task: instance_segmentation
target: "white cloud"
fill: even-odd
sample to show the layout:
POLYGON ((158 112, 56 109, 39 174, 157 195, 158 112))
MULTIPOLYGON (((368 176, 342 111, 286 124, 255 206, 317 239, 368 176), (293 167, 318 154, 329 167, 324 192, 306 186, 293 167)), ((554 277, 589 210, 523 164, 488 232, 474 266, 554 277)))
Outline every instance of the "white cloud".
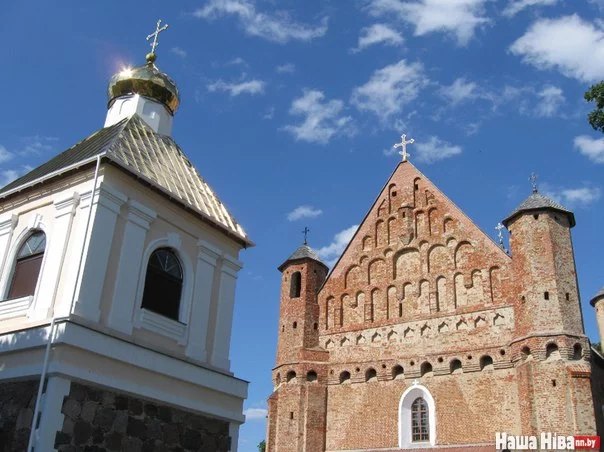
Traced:
POLYGON ((381 43, 392 46, 399 46, 403 44, 404 40, 401 34, 396 31, 386 24, 380 24, 378 23, 362 29, 361 34, 359 38, 357 47, 351 50, 354 52, 358 52, 370 46, 381 43))
POLYGON ((580 151, 580 153, 584 155, 589 158, 592 162, 597 163, 604 163, 604 138, 594 139, 589 136, 585 135, 581 135, 574 138, 574 147, 580 151))
POLYGON ((13 170, 0 170, 0 187, 3 187, 16 179, 21 176, 22 172, 23 171, 13 170))
POLYGON ((556 4, 559 0, 511 0, 501 14, 507 17, 512 17, 524 9, 529 7, 536 6, 550 6, 556 4))
POLYGON ((539 117, 551 117, 557 114, 561 105, 565 103, 565 98, 561 89, 551 85, 545 85, 542 90, 537 93, 538 103, 535 109, 535 114, 539 117))
POLYGON ((317 250, 317 253, 329 267, 332 267, 337 261, 344 250, 352 239, 357 230, 360 225, 354 225, 337 233, 330 244, 317 250))
POLYGON ((462 77, 456 79, 450 86, 442 86, 439 90, 439 94, 455 105, 463 102, 481 97, 479 86, 474 82, 470 82, 462 77))
POLYGON ((539 69, 556 69, 567 77, 586 82, 600 81, 604 76, 604 32, 601 27, 581 19, 577 14, 554 19, 541 19, 532 24, 525 34, 511 45, 510 50, 513 54, 521 56, 524 62, 533 65, 539 69))
POLYGON ((568 208, 585 208, 599 200, 601 196, 601 192, 600 188, 587 186, 575 188, 554 187, 545 183, 541 185, 540 190, 542 192, 547 196, 553 199, 568 208))
POLYGON ((268 120, 270 120, 274 118, 274 115, 276 110, 274 106, 272 106, 268 108, 263 116, 263 119, 268 120))
POLYGON ((246 66, 247 64, 245 60, 241 57, 236 57, 226 63, 226 66, 241 65, 246 66))
POLYGON ((459 45, 466 45, 474 35, 476 28, 487 24, 491 21, 483 16, 484 4, 489 0, 417 0, 413 1, 393 0, 370 0, 369 13, 376 16, 388 16, 397 15, 400 20, 413 24, 415 28, 415 35, 420 36, 434 32, 444 32, 455 36, 459 45))
POLYGON ((256 80, 245 81, 237 83, 228 83, 221 80, 219 80, 206 86, 209 92, 215 92, 220 91, 229 93, 231 97, 235 97, 244 94, 256 95, 257 94, 263 94, 266 83, 264 81, 256 80))
POLYGON ((9 152, 6 148, 0 145, 0 163, 4 163, 12 159, 13 158, 13 154, 9 152))
POLYGON ((276 72, 281 73, 291 73, 295 72, 296 66, 292 63, 286 63, 282 65, 278 65, 276 68, 276 72))
POLYGON ((267 409, 263 408, 249 408, 243 411, 243 413, 248 421, 253 420, 266 419, 266 417, 268 413, 267 409))
POLYGON ((180 57, 181 58, 186 58, 187 56, 187 52, 183 49, 179 47, 173 47, 170 49, 172 53, 180 57))
POLYGON ((369 111, 374 113, 384 120, 396 113, 400 113, 404 105, 408 104, 416 98, 422 88, 426 86, 429 80, 425 75, 423 66, 420 62, 408 64, 404 59, 396 63, 385 67, 374 72, 367 83, 359 87, 354 88, 350 102, 362 111, 369 111))
MULTIPOLYGON (((415 141, 414 148, 418 161, 430 164, 462 153, 462 147, 451 145, 448 143, 435 136, 431 136, 427 141, 415 141)), ((411 156, 415 153, 411 150, 411 156)))
POLYGON ((305 90, 303 96, 294 100, 290 109, 290 114, 305 116, 303 122, 297 125, 288 125, 282 129, 293 134, 296 140, 321 143, 326 144, 334 135, 345 131, 351 120, 351 116, 341 116, 344 105, 342 101, 337 99, 326 101, 323 92, 316 90, 305 90))
POLYGON ((228 15, 233 15, 237 17, 241 25, 247 34, 260 37, 271 41, 283 44, 291 40, 307 41, 324 36, 328 30, 326 17, 318 27, 299 23, 291 19, 286 12, 279 11, 272 15, 258 12, 254 3, 249 0, 209 0, 207 4, 193 13, 196 18, 211 19, 228 15))
POLYGON ((53 146, 51 143, 58 141, 57 137, 34 135, 36 136, 23 137, 22 140, 24 144, 22 149, 16 152, 21 156, 38 155, 48 152, 53 150, 53 146))
POLYGON ((307 206, 303 205, 296 208, 291 212, 287 216, 288 221, 296 221, 300 219, 307 218, 314 218, 321 215, 324 212, 320 209, 316 209, 311 206, 307 206))

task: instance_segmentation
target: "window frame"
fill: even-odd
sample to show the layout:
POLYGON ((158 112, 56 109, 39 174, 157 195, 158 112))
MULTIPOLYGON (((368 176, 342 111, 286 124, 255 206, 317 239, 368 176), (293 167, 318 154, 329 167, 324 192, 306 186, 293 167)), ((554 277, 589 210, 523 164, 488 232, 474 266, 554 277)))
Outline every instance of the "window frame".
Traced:
POLYGON ((133 323, 135 328, 148 330, 175 340, 180 345, 187 344, 188 329, 192 304, 194 272, 194 267, 187 253, 183 252, 182 245, 176 234, 168 234, 168 236, 157 239, 149 243, 142 257, 139 272, 139 277, 133 323), (180 262, 183 275, 178 321, 149 310, 142 307, 142 301, 149 260, 152 253, 161 248, 169 248, 173 251, 180 262))
POLYGON ((399 449, 417 449, 433 447, 436 443, 436 410, 434 400, 430 392, 427 388, 416 381, 413 385, 406 389, 402 395, 399 404, 398 421, 399 449), (428 427, 429 435, 428 440, 420 441, 413 441, 412 418, 412 403, 419 398, 423 398, 428 408, 428 427))
MULTIPOLYGON (((183 266, 176 250, 168 247, 159 247, 152 252, 147 260, 145 272, 145 280, 143 290, 143 297, 141 300, 141 308, 175 321, 180 321, 180 306, 182 302, 182 298, 184 286, 184 273, 183 266), (156 299, 148 299, 148 303, 147 307, 143 306, 145 302, 145 294, 150 275, 152 279, 157 278, 162 278, 162 281, 173 283, 178 287, 178 296, 176 301, 178 305, 176 312, 176 318, 170 315, 161 313, 151 308, 150 304, 155 304, 156 299), (164 268, 160 268, 152 261, 158 252, 165 251, 175 259, 175 263, 178 267, 179 276, 172 275, 164 268)), ((162 266, 160 260, 157 262, 162 266)), ((171 297, 176 294, 170 294, 171 297)))
POLYGON ((429 442, 430 436, 429 428, 430 422, 429 415, 430 411, 426 400, 420 396, 413 401, 411 405, 411 441, 414 443, 420 443, 429 442), (419 432, 414 432, 414 423, 417 417, 419 432), (425 439, 423 432, 425 426, 427 431, 425 439), (425 418, 426 426, 422 425, 425 418), (416 435, 420 437, 416 439, 416 435))
POLYGON ((5 255, 0 282, 0 293, 2 296, 0 300, 0 319, 5 319, 28 315, 35 305, 42 279, 51 244, 51 237, 45 224, 43 224, 41 215, 37 214, 33 220, 17 234, 13 233, 8 245, 8 249, 5 255), (33 294, 27 296, 11 299, 7 298, 12 285, 16 264, 17 256, 19 252, 28 239, 36 232, 40 232, 44 233, 46 242, 41 264, 33 294))

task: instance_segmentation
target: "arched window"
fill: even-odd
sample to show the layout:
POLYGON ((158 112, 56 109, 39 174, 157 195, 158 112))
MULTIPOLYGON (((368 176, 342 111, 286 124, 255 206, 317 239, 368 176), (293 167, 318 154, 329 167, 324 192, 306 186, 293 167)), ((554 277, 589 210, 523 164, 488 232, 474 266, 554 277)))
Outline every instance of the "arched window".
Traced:
POLYGON ((366 371, 365 376, 365 381, 368 382, 373 381, 377 381, 377 373, 375 369, 374 368, 370 368, 366 371))
POLYGON ((396 379, 403 378, 404 374, 404 370, 402 366, 398 365, 397 365, 393 367, 392 371, 392 375, 393 379, 396 379))
POLYGON ((494 366, 493 365, 493 361, 492 357, 488 355, 485 355, 480 358, 480 369, 483 370, 493 370, 494 366))
POLYGON ((422 397, 418 397, 413 401, 411 408, 411 416, 412 438, 412 442, 426 442, 430 440, 429 429, 429 411, 427 403, 422 397))
POLYGON ((554 342, 547 344, 546 351, 546 359, 552 359, 552 360, 556 359, 560 359, 560 354, 558 346, 554 342))
POLYGON ((346 371, 342 371, 344 372, 341 372, 339 378, 339 382, 342 383, 350 382, 351 376, 350 372, 346 371))
POLYGON ((148 310, 178 321, 183 283, 183 272, 181 264, 177 256, 174 251, 168 248, 159 248, 152 253, 149 259, 145 280, 143 297, 141 307, 148 310))
POLYGON ((290 298, 296 298, 300 297, 301 289, 301 274, 298 270, 298 272, 294 272, 292 275, 290 289, 290 298))
POLYGON ((286 381, 289 382, 296 378, 296 376, 297 376, 295 371, 291 370, 292 371, 287 372, 286 377, 286 381))
POLYGON ((30 235, 17 252, 13 273, 6 299, 13 299, 30 296, 34 294, 38 279, 45 250, 46 244, 46 237, 43 231, 35 231, 30 235))
POLYGON ((573 348, 573 360, 581 360, 582 358, 582 348, 581 344, 577 343, 576 343, 573 348))
POLYGON ((309 382, 313 382, 317 381, 318 377, 316 372, 312 370, 311 370, 307 372, 306 379, 309 382))
POLYGON ((455 359, 450 362, 450 372, 453 374, 461 373, 462 371, 462 364, 460 360, 459 359, 455 359))
POLYGON ((433 371, 432 365, 428 362, 425 362, 421 365, 420 370, 421 376, 431 376, 433 371))

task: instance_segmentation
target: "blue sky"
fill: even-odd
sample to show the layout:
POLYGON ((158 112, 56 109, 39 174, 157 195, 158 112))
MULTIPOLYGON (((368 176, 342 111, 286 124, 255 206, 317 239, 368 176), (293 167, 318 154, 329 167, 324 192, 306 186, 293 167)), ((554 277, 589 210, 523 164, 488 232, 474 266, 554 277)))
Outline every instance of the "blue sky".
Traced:
POLYGON ((410 149, 412 162, 489 234, 495 236, 494 226, 530 194, 529 173, 537 171, 541 190, 576 211, 577 223, 573 235, 587 334, 597 341, 597 331, 589 299, 604 284, 602 226, 602 172, 604 161, 604 139, 587 125, 583 94, 590 84, 604 79, 604 24, 600 21, 604 0, 356 0, 350 1, 228 0, 117 2, 35 1, 1 3, 0 52, 3 107, 0 111, 0 185, 43 162, 103 126, 106 109, 106 84, 111 75, 126 65, 142 64, 149 49, 146 39, 159 17, 171 27, 160 36, 157 65, 177 82, 183 100, 175 120, 173 136, 258 245, 242 253, 245 264, 239 280, 232 347, 232 366, 237 375, 251 382, 247 407, 250 420, 241 429, 240 451, 252 452, 265 433, 265 401, 272 389, 270 376, 276 349, 280 275, 276 267, 302 242, 301 230, 308 224, 311 243, 327 261, 334 261, 399 160, 390 150, 404 131, 417 141, 410 149))

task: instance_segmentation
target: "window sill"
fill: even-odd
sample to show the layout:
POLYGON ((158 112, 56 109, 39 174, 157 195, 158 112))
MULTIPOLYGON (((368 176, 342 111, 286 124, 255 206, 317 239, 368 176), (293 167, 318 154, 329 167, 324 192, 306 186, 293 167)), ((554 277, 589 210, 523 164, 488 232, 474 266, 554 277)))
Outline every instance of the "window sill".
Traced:
POLYGON ((166 336, 175 340, 180 344, 184 344, 187 330, 187 325, 148 310, 141 307, 138 322, 138 326, 147 330, 166 336))
POLYGON ((28 311, 33 300, 33 296, 29 296, 13 299, 8 300, 0 301, 0 319, 8 319, 12 318, 26 315, 28 311))

